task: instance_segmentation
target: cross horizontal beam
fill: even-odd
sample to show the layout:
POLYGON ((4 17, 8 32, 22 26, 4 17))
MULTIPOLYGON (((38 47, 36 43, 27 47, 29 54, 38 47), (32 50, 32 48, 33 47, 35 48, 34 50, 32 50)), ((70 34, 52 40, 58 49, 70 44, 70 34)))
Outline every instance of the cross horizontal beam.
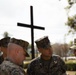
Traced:
POLYGON ((30 17, 31 21, 31 22, 30 26, 29 24, 17 23, 17 26, 26 27, 31 29, 31 47, 32 59, 35 58, 34 45, 34 29, 38 29, 45 30, 45 28, 43 27, 33 25, 33 6, 30 7, 30 11, 31 19, 30 17))
MULTIPOLYGON (((31 25, 29 25, 21 23, 17 23, 18 26, 26 27, 31 28, 32 28, 32 27, 31 25)), ((45 28, 44 27, 36 26, 32 26, 36 29, 40 29, 45 30, 45 28)))

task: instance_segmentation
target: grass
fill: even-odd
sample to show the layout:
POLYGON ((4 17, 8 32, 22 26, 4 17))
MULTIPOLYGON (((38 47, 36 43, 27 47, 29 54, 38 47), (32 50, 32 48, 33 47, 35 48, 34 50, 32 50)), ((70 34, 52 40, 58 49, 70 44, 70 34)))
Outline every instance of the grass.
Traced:
POLYGON ((76 63, 76 60, 68 60, 66 61, 64 62, 66 63, 76 63))

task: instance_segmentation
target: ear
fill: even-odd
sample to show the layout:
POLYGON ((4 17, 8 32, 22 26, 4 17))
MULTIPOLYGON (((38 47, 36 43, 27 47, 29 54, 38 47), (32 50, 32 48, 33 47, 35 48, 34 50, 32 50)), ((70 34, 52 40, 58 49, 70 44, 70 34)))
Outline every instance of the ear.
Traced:
POLYGON ((18 54, 19 52, 18 48, 17 50, 16 48, 15 53, 18 54))

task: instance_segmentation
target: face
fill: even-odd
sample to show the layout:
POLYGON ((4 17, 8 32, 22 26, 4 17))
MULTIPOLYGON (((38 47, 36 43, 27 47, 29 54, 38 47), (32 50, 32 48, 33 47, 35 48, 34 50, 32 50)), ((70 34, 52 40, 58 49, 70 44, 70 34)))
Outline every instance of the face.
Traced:
POLYGON ((22 47, 18 49, 17 56, 17 61, 19 65, 23 65, 22 64, 26 57, 26 53, 23 49, 22 47))
POLYGON ((50 47, 46 49, 39 49, 39 51, 41 54, 43 58, 50 58, 52 55, 52 47, 50 47))

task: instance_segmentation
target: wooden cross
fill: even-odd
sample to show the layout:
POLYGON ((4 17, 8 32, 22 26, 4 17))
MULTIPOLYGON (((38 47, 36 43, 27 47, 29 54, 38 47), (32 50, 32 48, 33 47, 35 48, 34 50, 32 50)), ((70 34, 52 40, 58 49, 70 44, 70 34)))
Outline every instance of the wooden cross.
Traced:
POLYGON ((44 30, 45 28, 44 27, 34 26, 33 23, 33 6, 30 6, 30 10, 31 18, 31 25, 21 23, 17 23, 18 26, 26 27, 31 28, 31 48, 32 52, 31 50, 32 54, 32 59, 35 58, 34 45, 34 29, 40 29, 44 30))

